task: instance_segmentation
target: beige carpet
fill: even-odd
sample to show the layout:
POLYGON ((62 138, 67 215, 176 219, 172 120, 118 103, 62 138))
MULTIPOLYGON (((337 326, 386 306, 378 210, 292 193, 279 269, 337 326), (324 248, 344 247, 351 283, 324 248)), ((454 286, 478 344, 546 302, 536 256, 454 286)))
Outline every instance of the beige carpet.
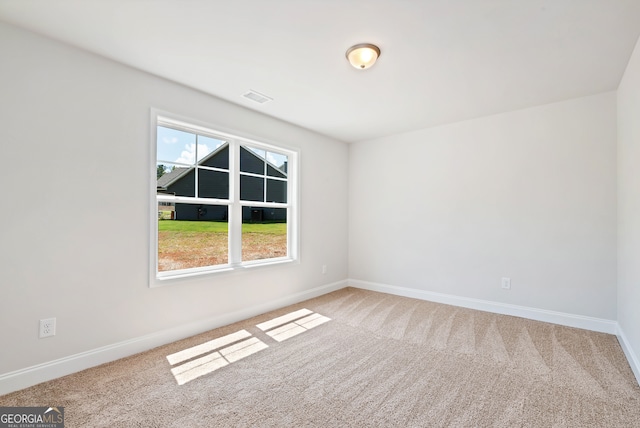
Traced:
POLYGON ((640 427, 640 390, 615 336, 349 288, 127 358, 1 397, 0 406, 65 406, 66 427, 542 427, 640 427))

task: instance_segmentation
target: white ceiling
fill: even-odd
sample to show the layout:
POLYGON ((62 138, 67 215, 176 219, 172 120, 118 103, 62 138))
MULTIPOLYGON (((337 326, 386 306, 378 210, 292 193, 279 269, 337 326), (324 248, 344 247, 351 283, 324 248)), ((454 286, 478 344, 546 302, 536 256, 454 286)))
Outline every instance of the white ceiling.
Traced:
POLYGON ((616 89, 640 32, 640 0, 234 0, 0 0, 0 19, 261 112, 348 142, 357 141, 616 89), (382 54, 375 67, 362 71, 351 68, 344 56, 348 47, 366 41, 380 46, 382 54), (249 88, 270 96, 274 101, 261 105, 241 97, 249 88))

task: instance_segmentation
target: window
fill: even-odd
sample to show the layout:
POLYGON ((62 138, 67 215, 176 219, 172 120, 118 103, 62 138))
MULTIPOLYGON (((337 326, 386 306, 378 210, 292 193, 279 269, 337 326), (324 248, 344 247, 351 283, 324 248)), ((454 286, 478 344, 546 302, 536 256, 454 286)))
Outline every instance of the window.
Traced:
POLYGON ((297 153, 283 148, 188 123, 163 115, 155 115, 154 161, 156 169, 153 207, 157 207, 157 215, 153 216, 153 250, 154 278, 165 279, 292 260, 296 259, 297 213, 295 190, 297 186, 295 179, 297 153))

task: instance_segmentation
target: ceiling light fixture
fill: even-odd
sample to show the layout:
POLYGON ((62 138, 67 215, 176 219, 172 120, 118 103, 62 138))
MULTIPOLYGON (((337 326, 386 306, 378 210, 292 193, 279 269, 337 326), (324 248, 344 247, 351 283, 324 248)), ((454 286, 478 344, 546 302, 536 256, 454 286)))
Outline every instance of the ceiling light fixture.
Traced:
POLYGON ((361 43, 363 44, 358 44, 351 47, 346 51, 346 57, 352 66, 358 69, 366 69, 372 66, 380 55, 380 49, 375 45, 367 43, 361 43))

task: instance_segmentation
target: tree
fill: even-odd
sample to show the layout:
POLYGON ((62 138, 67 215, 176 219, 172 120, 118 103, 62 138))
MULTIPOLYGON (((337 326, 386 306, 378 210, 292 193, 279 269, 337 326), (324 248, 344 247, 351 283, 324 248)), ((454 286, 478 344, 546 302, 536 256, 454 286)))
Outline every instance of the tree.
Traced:
POLYGON ((158 179, 163 176, 166 172, 170 172, 166 169, 168 168, 164 165, 161 164, 157 165, 157 179, 158 179))

